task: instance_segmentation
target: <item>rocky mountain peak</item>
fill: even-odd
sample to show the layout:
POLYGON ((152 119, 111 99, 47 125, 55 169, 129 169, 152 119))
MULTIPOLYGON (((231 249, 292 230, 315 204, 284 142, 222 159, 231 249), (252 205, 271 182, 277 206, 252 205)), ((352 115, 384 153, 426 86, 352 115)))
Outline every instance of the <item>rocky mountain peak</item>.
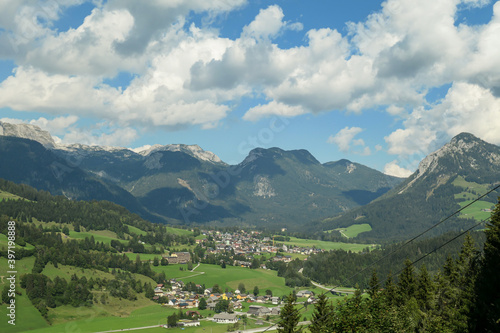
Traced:
POLYGON ((224 163, 217 155, 212 152, 203 150, 199 145, 174 144, 162 145, 157 144, 152 146, 146 147, 146 149, 140 150, 132 150, 144 156, 148 156, 156 152, 166 151, 175 152, 182 152, 187 154, 198 159, 199 160, 218 164, 220 163, 224 163))
POLYGON ((417 180, 428 175, 437 173, 441 176, 450 172, 453 170, 453 173, 466 173, 467 170, 476 170, 482 165, 487 165, 492 164, 500 166, 500 149, 496 146, 490 144, 480 139, 469 133, 461 133, 453 138, 441 148, 425 157, 420 163, 418 169, 410 178, 412 180, 398 193, 402 193, 407 189, 413 185, 417 180))
POLYGON ((53 148, 57 145, 49 132, 43 130, 39 127, 34 125, 26 124, 13 124, 0 121, 0 135, 6 136, 10 136, 28 139, 39 142, 40 143, 47 148, 53 148))

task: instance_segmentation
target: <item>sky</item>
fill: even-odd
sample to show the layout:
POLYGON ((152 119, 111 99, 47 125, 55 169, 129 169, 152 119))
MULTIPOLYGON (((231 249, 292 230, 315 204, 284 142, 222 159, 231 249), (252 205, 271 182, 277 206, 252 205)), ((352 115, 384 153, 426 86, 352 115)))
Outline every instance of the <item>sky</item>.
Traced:
POLYGON ((0 121, 33 124, 51 132, 58 142, 136 148, 156 144, 195 144, 218 155, 226 164, 240 163, 252 148, 307 149, 322 163, 346 158, 394 176, 408 177, 417 167, 420 160, 461 132, 469 132, 488 142, 500 145, 500 1, 478 0, 211 0, 45 0, 0 0, 0 121))

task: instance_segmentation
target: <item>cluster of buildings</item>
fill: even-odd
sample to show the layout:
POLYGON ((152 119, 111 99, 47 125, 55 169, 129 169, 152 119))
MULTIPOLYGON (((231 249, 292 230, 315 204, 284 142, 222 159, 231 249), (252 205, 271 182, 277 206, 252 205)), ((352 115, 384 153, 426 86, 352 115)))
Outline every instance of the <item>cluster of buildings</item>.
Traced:
MULTIPOLYGON (((209 236, 215 241, 215 248, 207 248, 207 253, 212 254, 216 254, 224 251, 233 250, 236 255, 240 254, 250 257, 256 254, 272 253, 276 254, 278 252, 293 253, 305 255, 310 255, 324 251, 313 247, 300 247, 281 244, 272 237, 262 237, 261 233, 257 231, 253 231, 249 232, 241 231, 230 233, 223 233, 216 231, 203 231, 203 235, 209 236)), ((205 244, 208 240, 207 238, 197 240, 196 242, 201 245, 205 244)), ((284 255, 285 260, 291 260, 291 256, 284 255)))

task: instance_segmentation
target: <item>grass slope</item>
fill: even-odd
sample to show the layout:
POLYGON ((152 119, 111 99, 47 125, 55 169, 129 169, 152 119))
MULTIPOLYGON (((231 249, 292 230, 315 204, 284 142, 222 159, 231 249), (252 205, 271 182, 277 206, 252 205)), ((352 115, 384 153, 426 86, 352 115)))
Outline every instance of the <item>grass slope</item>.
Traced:
POLYGON ((355 224, 350 226, 346 228, 338 228, 334 230, 339 230, 344 237, 349 238, 353 238, 357 237, 360 233, 367 232, 372 230, 372 227, 368 224, 364 223, 366 224, 355 224))
POLYGON ((0 190, 0 201, 5 200, 27 200, 19 196, 12 194, 11 193, 0 190))
POLYGON ((312 248, 313 246, 320 249, 329 250, 336 250, 341 249, 347 251, 357 252, 361 252, 364 248, 369 247, 371 248, 377 245, 358 244, 352 243, 332 242, 315 240, 307 239, 301 239, 293 237, 290 237, 290 241, 286 242, 281 242, 287 246, 290 245, 294 245, 300 247, 308 247, 312 248))

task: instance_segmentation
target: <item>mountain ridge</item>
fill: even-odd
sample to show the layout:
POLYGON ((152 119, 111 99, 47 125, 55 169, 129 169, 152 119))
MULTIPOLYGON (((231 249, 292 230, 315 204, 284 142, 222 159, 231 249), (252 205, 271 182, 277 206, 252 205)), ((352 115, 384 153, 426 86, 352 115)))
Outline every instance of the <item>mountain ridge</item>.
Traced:
MULTIPOLYGON (((322 229, 333 229, 359 223, 369 223, 373 230, 363 234, 359 237, 378 239, 388 236, 397 239, 404 238, 398 235, 398 230, 405 235, 418 233, 440 221, 460 208, 460 203, 478 196, 483 193, 478 193, 479 189, 483 192, 500 182, 500 147, 486 142, 468 133, 461 133, 453 138, 441 148, 430 154, 421 161, 418 168, 412 175, 389 191, 365 206, 357 208, 349 212, 324 220, 320 225, 322 229)), ((454 230, 470 226, 474 221, 463 214, 459 217, 454 217, 444 226, 440 226, 441 231, 454 230)), ((493 194, 483 199, 494 204, 495 199, 493 194)))
MULTIPOLYGON (((229 225, 266 226, 278 229, 284 227, 300 229, 305 221, 349 210, 374 199, 403 180, 385 175, 378 171, 358 164, 348 173, 323 165, 308 150, 300 149, 287 151, 276 147, 253 149, 243 161, 236 165, 227 165, 214 154, 205 151, 196 145, 157 145, 134 150, 118 147, 104 147, 73 144, 52 146, 45 152, 41 150, 37 151, 38 156, 50 153, 65 161, 65 167, 72 168, 82 174, 82 186, 89 186, 87 182, 98 180, 108 187, 116 189, 115 194, 123 190, 119 199, 120 203, 137 200, 139 206, 127 208, 143 216, 170 224, 209 223, 229 225)), ((68 184, 59 184, 50 177, 49 186, 42 187, 63 195, 68 184)), ((51 172, 38 165, 38 172, 46 175, 51 172)), ((36 130, 42 140, 48 134, 36 130)), ((28 185, 37 183, 32 180, 25 180, 28 185)), ((82 197, 72 196, 78 200, 82 197)))

